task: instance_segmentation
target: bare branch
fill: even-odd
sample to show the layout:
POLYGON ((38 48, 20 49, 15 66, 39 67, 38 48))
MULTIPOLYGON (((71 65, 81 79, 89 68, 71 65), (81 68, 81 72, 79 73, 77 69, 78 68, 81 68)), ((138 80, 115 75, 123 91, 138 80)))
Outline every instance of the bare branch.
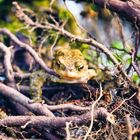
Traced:
POLYGON ((39 103, 30 103, 31 101, 30 99, 22 94, 16 90, 3 84, 4 83, 0 83, 0 93, 5 96, 12 99, 12 100, 17 102, 24 106, 24 107, 28 107, 27 108, 35 113, 43 115, 45 115, 49 116, 54 117, 53 113, 47 109, 48 108, 44 105, 39 103))
POLYGON ((102 89, 102 85, 100 83, 100 94, 98 98, 95 102, 93 102, 91 109, 91 119, 90 126, 84 138, 84 140, 87 140, 88 137, 90 132, 91 132, 93 125, 94 117, 93 119, 93 115, 95 108, 96 103, 97 105, 97 101, 98 103, 101 98, 103 94, 102 95, 103 90, 102 89))
POLYGON ((128 140, 132 140, 133 131, 132 128, 130 119, 130 115, 128 113, 126 116, 126 121, 128 129, 128 140))
POLYGON ((66 122, 66 129, 65 127, 66 133, 67 135, 66 140, 70 140, 71 139, 70 136, 70 130, 69 130, 71 122, 66 122))
MULTIPOLYGON (((31 125, 35 127, 39 127, 37 126, 44 127, 48 127, 48 126, 53 128, 57 128, 64 127, 66 126, 66 122, 70 122, 74 124, 80 125, 85 124, 89 122, 91 118, 90 116, 91 112, 86 113, 88 114, 79 115, 81 116, 64 117, 54 117, 38 116, 10 116, 0 120, 0 127, 1 125, 12 126, 25 126, 25 124, 27 124, 26 126, 31 125)), ((109 114, 105 108, 99 108, 96 110, 94 110, 93 116, 94 120, 100 115, 102 114, 106 119, 112 117, 112 115, 110 113, 109 114)))
POLYGON ((112 114, 116 111, 127 101, 131 100, 136 94, 135 92, 133 95, 128 98, 122 100, 116 108, 111 111, 111 115, 112 114))
POLYGON ((0 50, 4 52, 4 64, 7 80, 8 78, 8 82, 12 84, 13 82, 14 84, 14 80, 13 69, 11 63, 11 53, 8 47, 4 45, 4 44, 0 42, 0 50))
POLYGON ((19 47, 24 48, 33 56, 35 60, 44 70, 50 74, 57 76, 58 76, 52 69, 48 68, 44 62, 38 55, 34 50, 35 49, 31 49, 33 48, 27 44, 26 44, 22 42, 13 34, 7 29, 1 29, 0 27, 0 34, 4 34, 8 36, 12 41, 16 43, 19 47))
POLYGON ((118 13, 119 14, 123 15, 129 20, 133 23, 140 28, 140 9, 139 11, 140 5, 140 1, 136 0, 125 1, 117 0, 108 0, 106 3, 106 0, 93 0, 94 3, 103 7, 105 7, 111 10, 112 11, 114 11, 118 13))
MULTIPOLYGON (((6 76, 8 80, 8 85, 14 88, 17 88, 15 82, 13 70, 11 62, 11 55, 10 48, 9 48, 2 43, 0 41, 0 50, 4 52, 4 64, 6 76)), ((18 102, 11 101, 12 104, 15 105, 16 110, 21 113, 22 111, 22 114, 26 114, 28 112, 29 114, 29 110, 20 104, 16 103, 18 102)))
POLYGON ((52 111, 59 110, 67 110, 82 111, 87 111, 91 109, 88 107, 83 107, 77 106, 70 104, 69 104, 53 105, 53 106, 45 104, 35 103, 31 103, 32 101, 27 97, 22 94, 16 90, 3 84, 4 83, 0 83, 0 93, 7 97, 12 99, 17 102, 26 107, 33 112, 39 114, 44 115, 55 116, 50 112, 52 111), (50 109, 51 111, 49 111, 50 109))
POLYGON ((71 104, 59 104, 61 105, 56 105, 50 106, 52 105, 47 105, 47 108, 52 111, 59 110, 68 110, 81 111, 89 111, 90 109, 90 107, 82 107, 71 104))
MULTIPOLYGON (((53 24, 51 24, 47 22, 46 21, 43 25, 37 22, 35 22, 33 26, 46 30, 54 30, 58 32, 59 32, 59 34, 67 37, 71 39, 72 40, 87 44, 91 45, 91 49, 93 49, 95 47, 99 49, 105 53, 112 61, 115 64, 119 71, 121 71, 121 72, 124 78, 125 77, 130 83, 131 81, 130 79, 124 70, 123 69, 119 62, 117 60, 109 49, 104 45, 98 42, 92 38, 83 38, 80 36, 73 35, 73 34, 67 31, 62 27, 57 26, 53 24)), ((26 14, 21 9, 17 2, 15 2, 12 4, 16 7, 17 13, 20 13, 21 11, 21 15, 22 15, 26 14)), ((30 22, 29 24, 26 19, 24 20, 24 17, 26 16, 19 17, 21 16, 16 16, 21 20, 25 22, 25 23, 30 26, 30 22)))

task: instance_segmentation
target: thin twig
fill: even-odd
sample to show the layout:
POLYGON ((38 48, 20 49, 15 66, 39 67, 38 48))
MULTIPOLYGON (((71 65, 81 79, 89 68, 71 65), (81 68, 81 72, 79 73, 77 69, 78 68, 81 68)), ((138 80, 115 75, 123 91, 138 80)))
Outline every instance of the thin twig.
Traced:
POLYGON ((45 43, 48 38, 48 36, 46 37, 41 41, 39 46, 38 47, 39 52, 41 52, 42 47, 44 43, 45 43))
POLYGON ((50 106, 52 105, 47 105, 47 108, 52 111, 59 110, 68 110, 81 111, 89 111, 90 109, 90 107, 84 107, 78 106, 71 104, 62 104, 58 105, 54 105, 50 106))
POLYGON ((65 30, 64 28, 56 26, 56 25, 48 23, 49 22, 45 22, 45 25, 39 24, 41 23, 31 21, 31 19, 26 15, 18 4, 17 2, 13 2, 13 4, 16 8, 17 12, 15 13, 18 13, 17 16, 19 19, 25 22, 25 24, 27 24, 32 27, 35 27, 40 28, 46 30, 54 30, 58 32, 60 32, 58 33, 69 38, 72 40, 77 41, 82 43, 91 45, 91 49, 95 49, 93 48, 95 47, 99 49, 105 53, 112 61, 115 64, 119 71, 121 71, 121 72, 123 76, 124 77, 130 82, 131 82, 130 78, 128 76, 121 66, 120 65, 120 64, 109 49, 104 45, 98 42, 92 38, 88 37, 90 38, 82 38, 81 36, 77 36, 65 30))
POLYGON ((13 34, 7 29, 6 28, 4 29, 5 28, 0 28, 0 34, 4 34, 8 36, 11 40, 19 46, 19 47, 24 48, 32 55, 37 63, 47 72, 52 75, 58 76, 59 75, 55 73, 52 69, 48 68, 46 64, 44 62, 35 51, 31 46, 22 42, 13 34))
POLYGON ((12 85, 14 82, 14 77, 13 70, 11 62, 11 53, 9 48, 2 43, 0 41, 0 50, 4 52, 4 64, 7 80, 8 78, 8 83, 9 81, 12 85))
POLYGON ((49 59, 53 59, 54 57, 53 50, 56 45, 57 45, 59 37, 59 33, 57 33, 56 37, 51 47, 50 48, 50 56, 51 58, 49 59))
POLYGON ((133 132, 130 119, 130 115, 128 113, 126 116, 126 121, 128 129, 128 140, 132 140, 132 136, 133 132))
POLYGON ((118 31, 123 44, 124 49, 127 49, 127 44, 125 38, 124 33, 123 29, 124 31, 123 26, 120 19, 116 13, 114 13, 115 19, 117 22, 118 23, 116 23, 118 27, 118 31))
POLYGON ((128 101, 133 98, 136 94, 135 92, 133 95, 126 99, 122 100, 122 102, 118 105, 120 106, 117 106, 112 112, 111 110, 111 114, 115 112, 117 110, 127 101, 128 101))
POLYGON ((50 5, 49 7, 52 12, 52 7, 55 1, 56 0, 51 0, 50 5))
POLYGON ((84 138, 84 140, 86 140, 88 137, 90 132, 91 132, 93 125, 94 118, 93 115, 95 107, 95 106, 97 103, 101 98, 103 94, 101 93, 103 92, 101 84, 100 85, 100 94, 97 100, 92 104, 91 109, 91 121, 90 126, 84 138))
POLYGON ((70 130, 69 129, 71 122, 66 122, 66 128, 65 128, 67 136, 66 135, 66 140, 70 140, 70 130))

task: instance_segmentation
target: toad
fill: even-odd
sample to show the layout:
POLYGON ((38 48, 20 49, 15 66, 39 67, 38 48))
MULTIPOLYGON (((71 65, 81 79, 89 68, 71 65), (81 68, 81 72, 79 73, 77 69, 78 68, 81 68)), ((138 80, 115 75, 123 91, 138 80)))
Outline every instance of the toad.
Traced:
POLYGON ((35 95, 35 100, 41 99, 40 98, 42 94, 42 87, 45 81, 47 80, 52 82, 63 83, 70 83, 68 84, 77 83, 86 83, 92 78, 97 75, 95 70, 94 69, 90 69, 88 68, 88 64, 81 52, 80 50, 76 49, 72 49, 67 47, 65 48, 61 47, 57 47, 54 51, 53 57, 54 57, 51 62, 51 68, 60 76, 59 78, 49 74, 42 70, 38 70, 38 71, 32 73, 30 79, 30 83, 31 91, 32 95, 35 95))

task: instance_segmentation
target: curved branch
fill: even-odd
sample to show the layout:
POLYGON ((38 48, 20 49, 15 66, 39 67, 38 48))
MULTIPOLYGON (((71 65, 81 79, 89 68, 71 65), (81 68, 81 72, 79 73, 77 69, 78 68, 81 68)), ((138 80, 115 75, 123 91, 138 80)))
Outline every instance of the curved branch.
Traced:
MULTIPOLYGON (((35 127, 41 126, 42 127, 49 127, 47 126, 54 128, 58 128, 65 127, 66 123, 66 122, 70 122, 79 125, 86 124, 90 121, 91 117, 91 112, 86 113, 88 114, 84 114, 80 116, 63 117, 58 117, 52 118, 54 117, 38 116, 10 116, 0 120, 0 126, 4 125, 9 126, 25 126, 31 125, 35 127)), ((114 121, 114 118, 112 114, 108 113, 106 109, 101 107, 96 110, 94 110, 93 115, 94 120, 98 118, 98 116, 102 115, 107 121, 112 122, 114 121)))
POLYGON ((52 69, 48 68, 44 62, 38 55, 34 50, 35 49, 31 49, 33 48, 27 44, 26 44, 22 42, 13 34, 7 29, 5 28, 0 28, 0 34, 4 34, 8 36, 8 37, 20 47, 25 48, 34 58, 37 63, 47 72, 52 75, 54 75, 58 77, 58 76, 52 69))
POLYGON ((121 15, 125 16, 128 20, 135 24, 137 23, 137 24, 140 29, 140 1, 136 0, 130 0, 123 2, 125 1, 117 0, 93 0, 94 3, 102 7, 105 7, 111 10, 112 11, 114 11, 121 15))
POLYGON ((11 63, 11 53, 8 47, 4 45, 4 44, 0 42, 0 49, 3 53, 4 51, 4 64, 6 75, 7 78, 9 83, 13 84, 14 83, 14 79, 13 70, 11 63))
POLYGON ((50 105, 38 103, 31 103, 32 101, 27 97, 22 94, 16 90, 12 88, 7 86, 0 82, 0 93, 5 96, 12 99, 13 100, 17 102, 25 107, 26 107, 33 112, 41 115, 45 115, 54 117, 53 113, 51 111, 62 110, 66 110, 83 111, 89 111, 90 109, 90 107, 82 107, 70 104, 53 105, 50 105))
MULTIPOLYGON (((0 41, 0 50, 4 52, 4 63, 3 61, 5 69, 6 77, 8 81, 8 85, 14 88, 16 88, 15 80, 14 78, 14 74, 11 62, 11 55, 10 48, 9 48, 2 43, 0 41)), ((11 102, 15 107, 17 112, 20 112, 22 114, 28 114, 29 112, 29 110, 20 104, 16 103, 18 102, 11 101, 11 102)))
POLYGON ((0 82, 0 92, 2 95, 12 99, 12 100, 17 102, 24 106, 24 107, 28 107, 27 108, 35 113, 42 115, 46 115, 49 116, 54 117, 53 113, 47 109, 48 108, 44 105, 39 103, 30 103, 31 101, 30 99, 22 94, 16 90, 8 86, 7 86, 0 82))
POLYGON ((43 24, 41 24, 37 22, 33 22, 30 18, 30 17, 27 16, 22 9, 18 4, 17 2, 13 2, 13 4, 16 8, 17 17, 28 25, 32 27, 39 28, 46 30, 54 30, 58 32, 59 32, 59 34, 67 37, 71 39, 72 40, 73 40, 83 43, 91 45, 91 48, 93 48, 93 46, 99 49, 107 55, 117 67, 120 72, 121 70, 121 72, 123 76, 124 77, 130 82, 131 82, 130 78, 128 76, 121 66, 120 65, 120 64, 109 49, 104 45, 98 42, 92 38, 82 38, 81 36, 77 36, 67 31, 62 27, 54 25, 55 24, 51 24, 47 22, 46 22, 43 24))

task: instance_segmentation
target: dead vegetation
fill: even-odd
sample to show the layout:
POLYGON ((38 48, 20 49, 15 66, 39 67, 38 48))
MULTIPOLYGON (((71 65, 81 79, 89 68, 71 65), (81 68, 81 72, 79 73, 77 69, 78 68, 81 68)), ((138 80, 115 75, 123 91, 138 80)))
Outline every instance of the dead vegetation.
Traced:
MULTIPOLYGON (((6 36, 10 41, 12 46, 6 46, 5 42, 1 40, 0 45, 0 75, 6 78, 0 80, 0 95, 1 99, 0 104, 1 109, 0 112, 0 139, 24 139, 28 138, 37 139, 60 140, 62 139, 73 140, 90 140, 95 139, 99 140, 102 139, 107 140, 140 139, 140 126, 139 122, 140 118, 140 103, 139 99, 140 90, 138 86, 134 84, 132 80, 119 62, 114 56, 112 52, 104 45, 98 42, 91 37, 85 38, 75 35, 65 30, 65 22, 60 24, 53 16, 49 17, 53 20, 53 24, 47 21, 43 22, 35 21, 27 13, 27 9, 21 8, 17 2, 13 2, 17 18, 25 24, 25 28, 29 28, 32 32, 38 29, 45 31, 54 31, 59 35, 67 37, 69 40, 91 45, 91 49, 96 48, 108 56, 116 67, 116 75, 100 83, 93 79, 86 84, 73 84, 47 83, 42 87, 44 104, 38 103, 32 103, 30 95, 29 79, 32 69, 39 68, 44 70, 51 75, 58 76, 53 70, 48 67, 38 53, 39 49, 31 46, 28 42, 18 37, 7 29, 3 28, 0 29, 0 36, 6 36), (17 59, 17 55, 20 55, 20 60, 17 59), (22 70, 24 67, 24 73, 22 70)), ((133 63, 135 60, 132 56, 132 66, 137 69, 137 65, 133 63)), ((52 47, 53 48, 58 39, 57 37, 52 47)), ((137 53, 133 50, 131 55, 135 55, 133 52, 137 53)))

